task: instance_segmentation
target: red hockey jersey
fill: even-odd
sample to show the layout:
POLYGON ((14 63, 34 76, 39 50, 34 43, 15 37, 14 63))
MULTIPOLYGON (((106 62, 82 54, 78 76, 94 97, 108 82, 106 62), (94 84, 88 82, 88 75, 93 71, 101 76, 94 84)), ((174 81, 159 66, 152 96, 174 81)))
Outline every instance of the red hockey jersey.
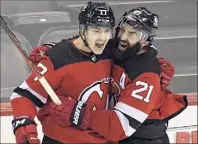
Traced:
MULTIPOLYGON (((113 77, 115 82, 119 84, 121 91, 120 95, 118 95, 117 102, 113 109, 109 110, 97 110, 92 112, 92 123, 90 127, 97 132, 111 141, 118 141, 125 138, 130 136, 135 133, 139 126, 147 119, 155 119, 159 120, 166 119, 170 118, 182 111, 186 106, 186 102, 183 96, 178 97, 178 102, 169 96, 167 98, 167 91, 163 92, 161 91, 160 80, 160 72, 161 72, 159 63, 155 55, 150 51, 132 57, 124 62, 119 61, 119 65, 115 65, 113 69, 113 77), (168 109, 170 103, 172 107, 168 109)), ((115 90, 115 87, 111 90, 115 90)), ((117 93, 117 89, 115 93, 117 93)))
MULTIPOLYGON (((51 75, 53 75, 56 79, 49 80, 53 76, 48 76, 49 72, 45 74, 46 78, 50 77, 48 80, 59 95, 68 95, 74 99, 80 99, 88 103, 96 110, 92 112, 92 119, 90 128, 102 136, 97 135, 93 136, 91 131, 86 131, 82 132, 70 127, 66 128, 62 128, 58 126, 51 120, 47 105, 45 105, 47 98, 46 92, 42 90, 40 96, 33 94, 35 100, 35 96, 40 98, 44 101, 32 100, 38 107, 42 107, 39 113, 39 118, 43 126, 44 134, 59 141, 64 142, 104 143, 108 141, 118 141, 132 135, 143 122, 147 119, 162 119, 170 117, 184 107, 185 103, 183 103, 182 97, 177 97, 180 101, 180 105, 169 96, 169 97, 164 104, 163 102, 168 92, 161 92, 160 83, 160 67, 158 61, 154 55, 149 52, 134 57, 125 62, 114 65, 113 72, 113 79, 109 78, 110 70, 111 60, 107 58, 108 49, 106 49, 99 62, 93 63, 88 60, 84 60, 85 57, 77 61, 73 52, 67 50, 68 56, 67 54, 68 59, 61 60, 58 51, 48 52, 52 53, 41 62, 44 66, 44 63, 49 63, 47 68, 51 67, 52 71, 51 75), (117 102, 114 108, 106 111, 104 107, 108 105, 107 94, 109 85, 107 84, 111 81, 112 87, 112 93, 116 96, 117 102), (70 63, 65 61, 73 57, 74 62, 70 63), (170 102, 172 105, 171 109, 167 109, 170 102), (64 90, 70 90, 67 92, 64 90), (67 75, 63 74, 67 73, 67 75), (44 95, 44 99, 42 99, 44 95)), ((19 94, 29 98, 26 94, 19 94)), ((18 91, 16 95, 18 97, 19 93, 18 91)), ((59 46, 55 46, 56 50, 59 46)), ((62 49, 60 53, 64 53, 62 49)), ((77 55, 80 57, 82 57, 82 55, 77 55)), ((15 105, 14 101, 12 105, 15 105)), ((32 79, 28 84, 31 83, 32 79)))
MULTIPOLYGON (((94 109, 103 110, 108 106, 106 106, 110 80, 110 73, 112 60, 108 58, 110 54, 108 50, 108 46, 104 51, 103 54, 98 57, 98 61, 94 62, 90 60, 90 58, 82 54, 76 49, 71 40, 64 40, 59 43, 52 49, 47 52, 45 57, 41 60, 38 66, 41 71, 41 74, 43 74, 58 96, 68 96, 75 100, 79 100, 79 99, 88 104, 94 109)), ((58 141, 65 143, 104 143, 107 141, 104 137, 100 137, 95 136, 89 131, 82 131, 72 127, 61 127, 56 124, 52 119, 49 110, 48 105, 51 101, 47 94, 36 77, 34 73, 31 73, 29 77, 20 86, 15 89, 13 94, 11 98, 11 103, 13 108, 14 116, 20 116, 25 115, 33 117, 37 114, 36 109, 40 109, 38 113, 38 118, 42 125, 43 133, 49 137, 58 141)))

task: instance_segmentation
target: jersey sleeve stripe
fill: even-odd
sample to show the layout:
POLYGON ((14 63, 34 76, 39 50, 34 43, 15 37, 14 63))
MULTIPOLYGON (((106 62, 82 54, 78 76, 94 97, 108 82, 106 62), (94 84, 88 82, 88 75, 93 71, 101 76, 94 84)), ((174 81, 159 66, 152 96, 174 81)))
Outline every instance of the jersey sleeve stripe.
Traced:
POLYGON ((118 110, 116 110, 120 112, 128 119, 129 123, 129 124, 132 128, 137 129, 138 127, 138 126, 142 125, 140 124, 142 123, 133 118, 129 116, 118 110))
POLYGON ((32 92, 32 96, 33 95, 39 99, 42 103, 46 103, 47 101, 47 99, 42 96, 32 89, 30 88, 26 82, 25 80, 19 87, 19 88, 29 91, 31 94, 32 92))
POLYGON ((23 89, 19 87, 18 87, 14 89, 14 93, 16 93, 21 96, 25 97, 31 100, 37 107, 41 108, 44 104, 41 100, 34 95, 29 91, 27 89, 23 89))
POLYGON ((17 93, 13 92, 10 98, 10 101, 16 98, 20 98, 21 96, 17 93))
POLYGON ((118 102, 114 108, 131 117, 132 118, 133 118, 142 123, 143 123, 148 116, 149 115, 133 107, 129 106, 129 105, 122 102, 118 102))
MULTIPOLYGON (((13 92, 10 98, 10 102, 11 101, 16 98, 20 98, 24 96, 21 96, 17 93, 13 92)), ((35 105, 38 113, 39 110, 41 109, 39 107, 35 105)))
POLYGON ((117 115, 119 119, 121 124, 126 136, 128 137, 132 135, 136 130, 129 125, 129 121, 128 120, 120 111, 116 110, 114 110, 117 115))

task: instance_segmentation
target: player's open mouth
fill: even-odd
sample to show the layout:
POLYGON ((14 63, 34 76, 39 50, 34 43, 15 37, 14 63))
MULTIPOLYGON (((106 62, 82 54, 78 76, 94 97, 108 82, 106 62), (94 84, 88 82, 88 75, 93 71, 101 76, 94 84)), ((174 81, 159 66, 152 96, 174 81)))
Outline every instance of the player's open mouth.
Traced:
POLYGON ((104 47, 104 43, 102 44, 100 44, 96 43, 95 46, 99 48, 103 48, 104 47))
POLYGON ((119 45, 121 47, 124 49, 128 46, 128 43, 126 43, 120 42, 119 45))

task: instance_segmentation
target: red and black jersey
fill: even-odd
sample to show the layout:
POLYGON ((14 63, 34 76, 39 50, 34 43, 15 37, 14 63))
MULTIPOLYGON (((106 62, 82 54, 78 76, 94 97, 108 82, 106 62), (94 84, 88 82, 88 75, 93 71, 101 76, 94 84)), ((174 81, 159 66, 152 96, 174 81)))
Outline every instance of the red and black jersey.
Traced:
MULTIPOLYGON (((73 44, 72 40, 63 40, 55 45, 52 49, 49 50, 43 58, 38 65, 39 69, 41 70, 41 74, 43 74, 58 96, 66 96, 70 97, 75 100, 79 100, 79 99, 93 107, 93 109, 102 110, 106 109, 106 106, 110 80, 110 74, 112 61, 110 58, 109 47, 107 46, 102 55, 98 56, 98 61, 93 62, 90 58, 84 55, 80 52, 77 49, 73 44)), ((63 128, 57 125, 51 118, 47 102, 48 104, 51 100, 46 92, 38 80, 33 72, 32 72, 28 78, 21 85, 15 89, 13 94, 11 98, 11 102, 13 109, 15 117, 23 115, 27 115, 33 117, 36 113, 36 108, 40 109, 38 115, 39 120, 41 121, 43 132, 46 135, 58 141, 65 143, 92 143, 96 142, 99 143, 103 143, 107 140, 101 137, 96 137, 89 133, 89 131, 82 131, 72 127, 63 128)))
POLYGON ((121 65, 114 65, 113 72, 113 76, 115 83, 119 84, 120 88, 122 89, 117 102, 113 110, 104 111, 100 110, 94 111, 92 113, 93 122, 92 123, 92 128, 100 134, 106 137, 112 141, 118 141, 127 137, 131 136, 142 123, 146 120, 149 115, 154 109, 159 107, 160 102, 162 99, 161 95, 158 95, 161 93, 160 80, 160 71, 161 73, 160 65, 157 59, 154 54, 149 51, 138 55, 134 56, 127 60, 121 65), (97 118, 100 122, 97 126, 97 118))
MULTIPOLYGON (((46 93, 42 88, 40 91, 40 83, 32 81, 35 77, 34 73, 27 80, 28 84, 22 85, 16 89, 12 97, 12 106, 17 107, 17 97, 19 97, 22 104, 27 107, 34 104, 28 103, 28 99, 32 101, 38 108, 42 108, 39 113, 39 118, 41 121, 43 126, 43 130, 45 134, 52 138, 62 142, 93 142, 102 143, 106 142, 106 139, 112 141, 118 141, 132 135, 136 130, 144 121, 146 118, 163 119, 163 118, 171 115, 173 111, 165 113, 164 117, 158 117, 160 107, 163 102, 163 97, 165 93, 162 94, 160 87, 160 66, 158 61, 153 52, 149 51, 136 56, 130 57, 130 59, 123 61, 117 61, 117 65, 114 65, 112 70, 113 74, 112 75, 113 79, 109 78, 111 69, 112 47, 107 46, 103 53, 99 58, 98 62, 94 63, 87 57, 81 54, 76 50, 71 41, 66 41, 64 40, 53 47, 53 49, 47 52, 46 55, 39 65, 41 69, 57 94, 63 96, 69 96, 76 100, 80 99, 89 104, 96 110, 92 112, 92 119, 90 128, 106 138, 96 137, 90 135, 88 131, 81 132, 71 127, 65 129, 59 127, 51 120, 46 103, 49 99, 46 93), (111 81, 112 86, 111 91, 117 96, 118 102, 112 110, 105 110, 105 106, 108 106, 107 94, 109 86, 109 81, 111 81), (47 66, 48 72, 44 72, 47 70, 42 65, 47 66), (67 135, 62 135, 63 133, 67 133, 67 135)), ((17 115, 26 113, 32 115, 37 112, 31 113, 29 110, 19 109, 17 115)), ((167 104, 164 104, 162 110, 167 111, 167 104)))
POLYGON ((169 96, 169 99, 166 98, 167 92, 161 91, 160 79, 160 75, 161 71, 159 62, 155 55, 152 51, 147 51, 143 53, 132 57, 128 59, 123 61, 119 61, 118 65, 114 65, 113 72, 113 76, 115 83, 119 84, 121 90, 120 95, 116 93, 120 90, 116 90, 116 86, 113 87, 112 92, 118 96, 117 102, 112 110, 97 110, 92 112, 92 124, 91 128, 108 139, 112 141, 118 141, 134 134, 140 125, 142 125, 145 120, 149 118, 152 119, 162 120, 171 116, 180 111, 180 113, 185 106, 185 101, 183 96, 179 97, 177 102, 169 96), (172 107, 169 109, 167 109, 170 103, 172 107), (167 112, 163 112, 164 109, 167 112), (180 105, 177 104, 180 103, 180 105))

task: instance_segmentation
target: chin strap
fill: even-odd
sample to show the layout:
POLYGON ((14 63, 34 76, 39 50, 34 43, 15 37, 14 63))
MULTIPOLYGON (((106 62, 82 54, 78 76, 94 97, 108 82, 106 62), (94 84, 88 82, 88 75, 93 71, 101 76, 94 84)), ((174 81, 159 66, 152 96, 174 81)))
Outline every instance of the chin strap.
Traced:
POLYGON ((80 31, 79 31, 79 34, 81 38, 83 40, 85 47, 86 47, 91 50, 88 44, 84 34, 85 33, 85 26, 80 26, 80 31), (82 31, 82 34, 81 33, 80 31, 82 31), (84 36, 84 39, 83 36, 84 36), (82 35, 83 34, 83 35, 82 35))
POLYGON ((80 31, 79 34, 84 43, 85 47, 86 47, 92 51, 90 53, 86 52, 85 52, 81 50, 81 52, 89 56, 92 62, 97 62, 98 60, 98 56, 94 54, 89 46, 85 37, 85 35, 83 39, 83 37, 85 30, 84 26, 81 26, 80 28, 83 33, 83 36, 80 31))

